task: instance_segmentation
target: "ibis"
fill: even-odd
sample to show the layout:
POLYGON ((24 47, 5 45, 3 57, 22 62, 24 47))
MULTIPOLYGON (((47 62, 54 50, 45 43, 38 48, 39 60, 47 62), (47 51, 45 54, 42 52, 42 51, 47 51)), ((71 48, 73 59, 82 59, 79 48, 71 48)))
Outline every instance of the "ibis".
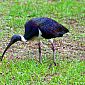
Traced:
POLYGON ((35 18, 31 19, 25 23, 25 31, 24 36, 20 35, 13 35, 9 43, 3 53, 1 57, 0 55, 1 62, 3 58, 5 53, 9 47, 13 44, 18 41, 26 42, 30 40, 36 39, 40 42, 38 42, 39 50, 39 62, 42 63, 41 49, 41 45, 40 40, 44 38, 49 40, 51 42, 53 54, 53 63, 56 64, 56 58, 55 53, 56 55, 55 50, 55 44, 53 42, 53 38, 60 37, 64 36, 62 35, 68 32, 70 31, 65 27, 54 20, 50 18, 45 17, 41 17, 39 18, 35 18))

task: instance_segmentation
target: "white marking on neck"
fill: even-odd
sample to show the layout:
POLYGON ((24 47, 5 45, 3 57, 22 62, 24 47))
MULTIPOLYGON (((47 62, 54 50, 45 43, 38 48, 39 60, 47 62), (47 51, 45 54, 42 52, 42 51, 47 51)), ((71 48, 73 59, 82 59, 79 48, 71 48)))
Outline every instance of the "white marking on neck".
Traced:
POLYGON ((53 43, 53 39, 49 39, 49 42, 52 43, 53 43))
POLYGON ((21 35, 20 34, 21 38, 21 41, 26 42, 27 40, 21 35))
POLYGON ((39 29, 39 35, 38 36, 39 38, 42 37, 42 35, 41 37, 42 33, 39 29))

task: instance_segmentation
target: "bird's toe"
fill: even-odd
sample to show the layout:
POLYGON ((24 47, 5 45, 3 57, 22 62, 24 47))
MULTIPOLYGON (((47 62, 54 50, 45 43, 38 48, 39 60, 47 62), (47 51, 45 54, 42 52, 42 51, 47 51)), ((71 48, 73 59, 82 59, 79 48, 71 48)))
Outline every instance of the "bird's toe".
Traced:
POLYGON ((57 66, 56 62, 54 62, 54 66, 57 66))

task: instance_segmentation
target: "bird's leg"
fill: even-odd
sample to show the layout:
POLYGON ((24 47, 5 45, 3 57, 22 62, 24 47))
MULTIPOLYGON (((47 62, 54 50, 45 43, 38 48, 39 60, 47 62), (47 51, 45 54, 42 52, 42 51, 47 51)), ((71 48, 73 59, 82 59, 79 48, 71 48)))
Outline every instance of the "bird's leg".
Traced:
POLYGON ((42 63, 42 59, 41 52, 41 44, 40 40, 38 44, 39 48, 39 62, 42 63))
POLYGON ((55 44, 53 43, 53 39, 50 39, 51 45, 52 45, 53 55, 53 62, 56 67, 56 53, 55 44))
POLYGON ((53 56, 53 62, 56 67, 56 51, 54 43, 50 43, 52 44, 53 56))

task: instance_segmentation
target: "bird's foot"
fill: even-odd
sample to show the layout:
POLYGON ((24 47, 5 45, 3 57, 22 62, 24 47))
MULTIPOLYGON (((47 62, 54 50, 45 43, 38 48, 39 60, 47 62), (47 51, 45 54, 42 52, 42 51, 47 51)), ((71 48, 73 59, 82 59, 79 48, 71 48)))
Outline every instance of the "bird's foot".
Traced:
POLYGON ((52 63, 51 63, 48 68, 49 70, 52 66, 52 63))
MULTIPOLYGON (((51 63, 48 68, 50 69, 52 67, 52 63, 51 63)), ((56 62, 53 62, 54 66, 57 66, 56 62)))
POLYGON ((42 64, 42 61, 39 61, 40 64, 42 64))

